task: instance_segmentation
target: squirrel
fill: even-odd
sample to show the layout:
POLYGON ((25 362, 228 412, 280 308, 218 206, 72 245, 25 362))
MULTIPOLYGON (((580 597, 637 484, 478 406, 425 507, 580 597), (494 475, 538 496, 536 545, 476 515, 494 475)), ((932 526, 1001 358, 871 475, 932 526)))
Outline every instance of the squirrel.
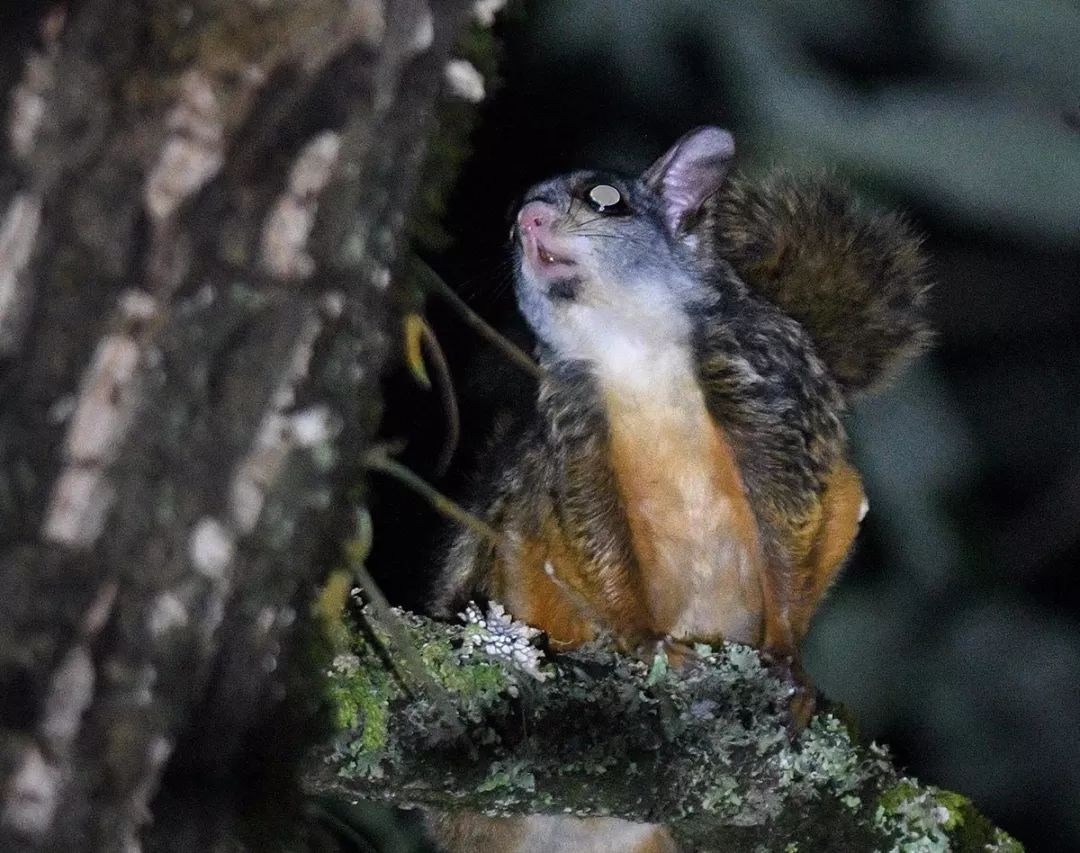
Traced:
POLYGON ((814 692, 800 665, 799 646, 816 608, 850 552, 867 505, 859 475, 851 463, 843 420, 852 399, 879 387, 929 343, 924 312, 929 281, 920 240, 901 216, 866 214, 834 180, 797 178, 782 171, 759 180, 731 173, 735 145, 729 132, 708 125, 687 133, 636 179, 604 171, 578 171, 539 183, 527 192, 512 229, 517 305, 536 337, 542 370, 534 411, 497 435, 488 453, 476 512, 502 536, 499 545, 467 529, 451 544, 431 606, 436 615, 451 616, 471 598, 497 599, 517 618, 546 632, 553 649, 569 649, 609 632, 628 649, 649 649, 662 642, 675 652, 696 642, 736 641, 752 645, 793 688, 790 716, 797 731, 813 712, 814 692))

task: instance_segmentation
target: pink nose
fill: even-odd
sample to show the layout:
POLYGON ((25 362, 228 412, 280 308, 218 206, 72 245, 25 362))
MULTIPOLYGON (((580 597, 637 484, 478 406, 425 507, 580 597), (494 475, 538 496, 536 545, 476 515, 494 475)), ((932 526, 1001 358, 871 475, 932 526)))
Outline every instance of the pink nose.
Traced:
POLYGON ((544 202, 534 201, 523 206, 517 216, 517 224, 522 231, 527 232, 550 228, 557 214, 556 208, 544 202))

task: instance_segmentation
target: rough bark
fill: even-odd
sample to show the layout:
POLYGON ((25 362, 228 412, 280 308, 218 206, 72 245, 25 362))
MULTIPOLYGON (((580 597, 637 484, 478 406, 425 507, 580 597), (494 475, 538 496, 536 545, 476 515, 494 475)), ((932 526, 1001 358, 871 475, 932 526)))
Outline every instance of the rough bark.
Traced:
POLYGON ((786 691, 749 648, 733 645, 715 651, 702 647, 699 658, 676 672, 660 657, 649 666, 597 646, 545 661, 529 644, 529 632, 499 613, 482 618, 474 610, 468 627, 437 624, 408 614, 403 618, 429 669, 448 692, 467 732, 457 735, 437 706, 414 687, 408 692, 384 670, 379 645, 362 635, 335 661, 333 678, 343 730, 337 743, 307 775, 310 790, 346 797, 500 815, 531 813, 616 816, 637 821, 666 823, 685 851, 717 851, 1020 851, 1020 845, 990 825, 963 797, 906 779, 880 747, 860 744, 832 710, 820 713, 794 744, 785 729, 786 691))
POLYGON ((0 176, 0 850, 137 850, 155 820, 154 848, 210 849, 233 830, 228 814, 209 820, 175 791, 167 809, 151 807, 165 769, 186 768, 195 792, 254 760, 243 752, 285 697, 284 670, 317 568, 318 551, 337 522, 332 508, 378 417, 377 378, 396 329, 392 280, 434 101, 465 6, 453 0, 192 0, 84 0, 46 13, 37 45, 7 70, 0 176))

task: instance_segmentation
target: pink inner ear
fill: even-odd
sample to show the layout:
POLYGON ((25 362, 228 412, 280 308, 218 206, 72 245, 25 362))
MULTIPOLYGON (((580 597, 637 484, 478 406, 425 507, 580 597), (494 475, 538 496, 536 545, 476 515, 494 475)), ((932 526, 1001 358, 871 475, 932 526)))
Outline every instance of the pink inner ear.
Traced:
POLYGON ((715 127, 703 127, 686 134, 645 173, 643 179, 658 191, 663 200, 665 221, 673 234, 677 232, 686 218, 696 212, 707 198, 717 191, 727 174, 735 149, 733 137, 728 131, 715 127))
POLYGON ((685 217, 697 209, 700 202, 695 203, 695 196, 687 187, 676 179, 671 181, 664 179, 664 215, 667 226, 672 233, 676 233, 685 217))

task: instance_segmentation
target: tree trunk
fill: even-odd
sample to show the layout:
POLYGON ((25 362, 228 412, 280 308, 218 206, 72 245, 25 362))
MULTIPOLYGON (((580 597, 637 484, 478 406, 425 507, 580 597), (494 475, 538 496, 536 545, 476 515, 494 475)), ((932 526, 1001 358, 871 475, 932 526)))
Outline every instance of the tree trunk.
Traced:
POLYGON ((399 327, 394 307, 394 272, 433 106, 466 4, 450 0, 195 0, 187 3, 83 0, 45 12, 37 45, 0 85, 6 108, 0 170, 0 850, 138 850, 148 839, 159 849, 211 849, 234 831, 232 810, 203 813, 199 795, 242 767, 257 766, 259 734, 287 698, 286 671, 334 512, 379 414, 378 375, 399 327), (180 781, 155 801, 165 769, 180 781))

